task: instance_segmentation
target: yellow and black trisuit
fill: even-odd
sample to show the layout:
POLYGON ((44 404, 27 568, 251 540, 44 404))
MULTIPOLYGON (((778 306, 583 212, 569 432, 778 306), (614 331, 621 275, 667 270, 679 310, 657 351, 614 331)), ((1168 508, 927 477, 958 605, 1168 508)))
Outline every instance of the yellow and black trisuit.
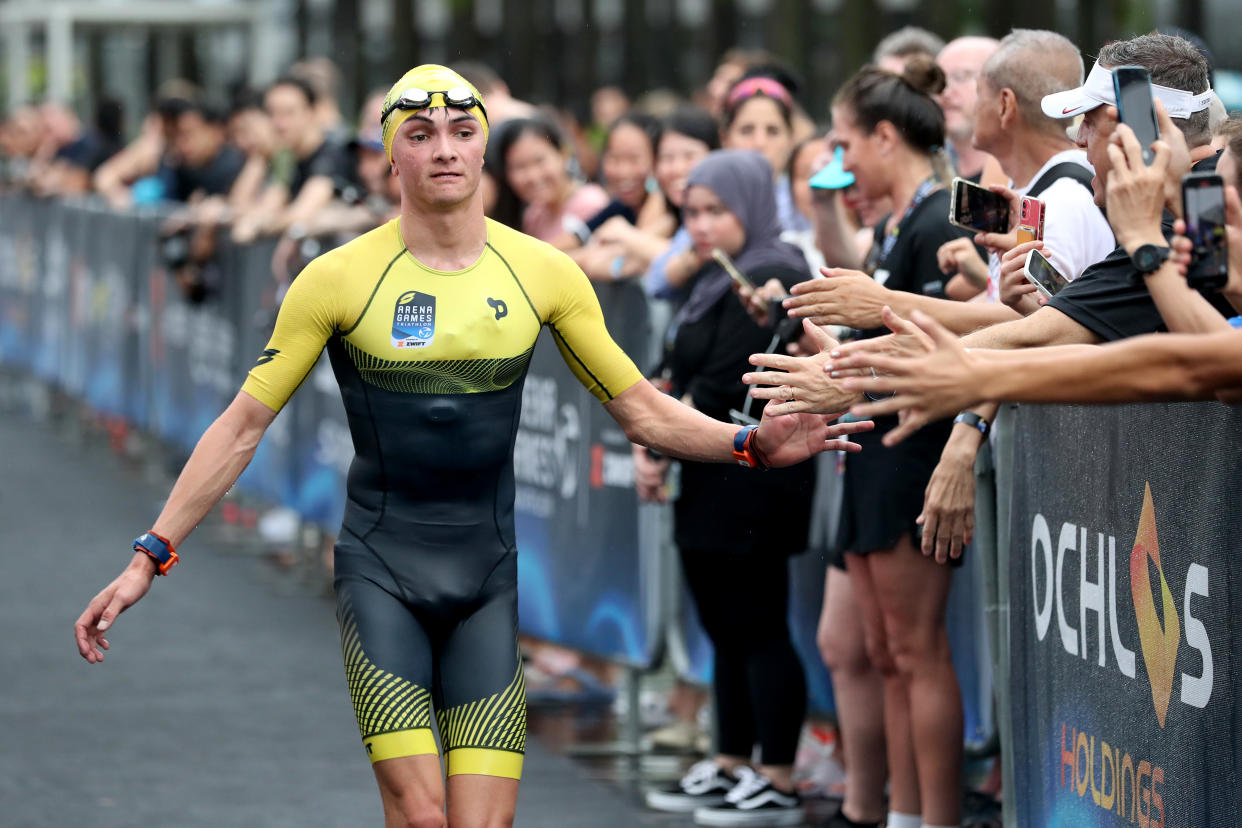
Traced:
POLYGON ((280 409, 310 372, 325 344, 342 393, 356 452, 347 480, 347 505, 335 552, 335 581, 347 679, 364 744, 372 761, 436 752, 430 720, 435 709, 450 772, 520 778, 525 739, 525 696, 516 642, 516 558, 512 459, 525 374, 540 327, 547 326, 574 375, 602 402, 638 383, 642 375, 608 335, 593 287, 571 259, 549 246, 488 219, 486 250, 474 265, 458 272, 437 271, 421 265, 403 245, 398 219, 314 260, 295 280, 282 305, 271 340, 242 389, 274 410, 280 409))

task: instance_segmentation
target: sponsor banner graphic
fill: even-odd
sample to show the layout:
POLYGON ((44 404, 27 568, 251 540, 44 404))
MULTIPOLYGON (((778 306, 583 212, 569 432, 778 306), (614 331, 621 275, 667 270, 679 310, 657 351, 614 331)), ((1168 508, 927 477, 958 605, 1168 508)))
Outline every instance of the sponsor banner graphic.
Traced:
POLYGON ((1010 597, 1015 776, 1019 826, 1130 825, 1182 828, 1239 824, 1237 699, 1233 656, 1239 646, 1235 604, 1240 569, 1237 546, 1242 515, 1234 502, 1242 485, 1242 467, 1238 462, 1242 420, 1236 410, 1217 405, 1171 404, 1108 408, 1023 406, 1018 412, 1013 495, 1010 597))
MULTIPOLYGON (((572 374, 549 335, 541 335, 524 384, 521 421, 514 454, 516 531, 519 550, 519 618, 522 632, 624 662, 649 664, 660 642, 649 627, 639 537, 638 505, 630 443, 612 418, 572 374)), ((645 359, 647 322, 645 299, 636 284, 598 287, 608 330, 640 365, 645 359)))

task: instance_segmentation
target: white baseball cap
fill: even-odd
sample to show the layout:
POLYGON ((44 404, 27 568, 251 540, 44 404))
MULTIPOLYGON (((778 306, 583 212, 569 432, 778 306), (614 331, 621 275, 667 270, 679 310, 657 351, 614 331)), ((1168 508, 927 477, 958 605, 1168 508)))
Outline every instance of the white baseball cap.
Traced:
MULTIPOLYGON (((1041 103, 1044 114, 1052 118, 1072 118, 1102 105, 1116 106, 1115 94, 1111 69, 1100 65, 1097 60, 1082 86, 1045 96, 1041 103)), ((1152 83, 1153 97, 1161 101, 1170 117, 1183 119, 1210 106, 1213 94, 1210 88, 1203 92, 1196 94, 1152 83)))

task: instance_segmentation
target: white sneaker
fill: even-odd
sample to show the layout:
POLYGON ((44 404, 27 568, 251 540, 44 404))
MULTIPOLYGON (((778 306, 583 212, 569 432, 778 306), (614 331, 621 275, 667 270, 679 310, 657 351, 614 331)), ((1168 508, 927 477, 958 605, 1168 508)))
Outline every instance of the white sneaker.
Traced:
POLYGON ((646 795, 646 806, 656 810, 678 813, 691 813, 706 806, 721 805, 726 802, 726 795, 735 787, 737 780, 712 760, 708 759, 694 764, 677 784, 664 790, 649 790, 646 795))
POLYGON ((801 801, 797 793, 785 793, 776 789, 768 778, 750 768, 742 767, 737 770, 737 783, 727 795, 723 804, 717 806, 701 807, 694 811, 695 824, 707 826, 796 826, 802 824, 804 817, 801 801))

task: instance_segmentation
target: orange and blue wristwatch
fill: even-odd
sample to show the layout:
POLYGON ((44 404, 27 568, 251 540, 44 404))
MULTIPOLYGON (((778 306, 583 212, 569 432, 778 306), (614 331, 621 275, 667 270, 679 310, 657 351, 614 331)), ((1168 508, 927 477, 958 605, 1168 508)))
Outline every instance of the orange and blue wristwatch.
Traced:
POLYGON ((740 465, 765 471, 769 465, 760 457, 755 441, 758 430, 758 426, 751 425, 740 428, 736 433, 733 442, 733 458, 740 465))
POLYGON ((169 570, 178 563, 179 558, 171 542, 166 538, 150 530, 133 541, 133 551, 140 551, 150 556, 157 565, 157 575, 167 575, 169 570))

